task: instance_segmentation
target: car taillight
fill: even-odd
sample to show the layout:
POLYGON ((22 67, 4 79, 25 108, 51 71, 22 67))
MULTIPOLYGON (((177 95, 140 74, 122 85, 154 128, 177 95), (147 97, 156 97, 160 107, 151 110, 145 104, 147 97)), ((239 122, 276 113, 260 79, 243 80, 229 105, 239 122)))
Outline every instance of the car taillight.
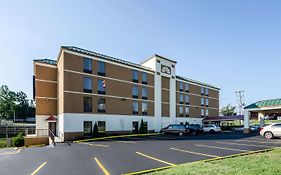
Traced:
POLYGON ((260 132, 261 131, 265 128, 260 128, 260 132))

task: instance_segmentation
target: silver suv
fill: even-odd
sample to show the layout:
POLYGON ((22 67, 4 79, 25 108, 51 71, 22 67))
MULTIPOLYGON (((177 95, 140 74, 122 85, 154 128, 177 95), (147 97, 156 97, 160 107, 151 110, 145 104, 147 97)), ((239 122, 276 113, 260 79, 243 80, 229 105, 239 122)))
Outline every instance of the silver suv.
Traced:
POLYGON ((271 124, 264 127, 260 129, 260 135, 261 135, 268 139, 271 139, 275 137, 281 137, 281 123, 273 123, 275 124, 271 124))

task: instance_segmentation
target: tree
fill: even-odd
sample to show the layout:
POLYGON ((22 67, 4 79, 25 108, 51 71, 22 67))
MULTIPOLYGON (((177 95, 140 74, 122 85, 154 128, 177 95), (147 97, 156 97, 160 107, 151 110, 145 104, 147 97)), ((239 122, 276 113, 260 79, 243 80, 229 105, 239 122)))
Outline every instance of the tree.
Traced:
POLYGON ((221 111, 222 115, 227 116, 236 115, 235 110, 235 106, 231 106, 231 104, 229 104, 226 106, 221 108, 221 111))
POLYGON ((144 134, 147 133, 147 127, 143 120, 142 118, 139 131, 140 134, 144 134))
POLYGON ((4 85, 3 84, 0 88, 0 117, 6 119, 11 118, 14 114, 14 113, 16 106, 16 93, 12 91, 9 90, 8 86, 4 85))

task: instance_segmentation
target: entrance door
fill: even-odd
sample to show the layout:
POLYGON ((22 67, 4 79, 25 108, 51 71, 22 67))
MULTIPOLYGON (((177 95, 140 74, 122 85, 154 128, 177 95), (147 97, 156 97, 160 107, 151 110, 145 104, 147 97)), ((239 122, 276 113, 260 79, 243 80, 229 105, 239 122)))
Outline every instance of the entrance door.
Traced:
POLYGON ((54 135, 57 136, 57 135, 56 132, 57 134, 56 129, 56 122, 49 122, 49 130, 51 130, 54 135))
POLYGON ((132 123, 133 133, 136 134, 138 133, 138 123, 139 122, 135 121, 133 122, 132 123))

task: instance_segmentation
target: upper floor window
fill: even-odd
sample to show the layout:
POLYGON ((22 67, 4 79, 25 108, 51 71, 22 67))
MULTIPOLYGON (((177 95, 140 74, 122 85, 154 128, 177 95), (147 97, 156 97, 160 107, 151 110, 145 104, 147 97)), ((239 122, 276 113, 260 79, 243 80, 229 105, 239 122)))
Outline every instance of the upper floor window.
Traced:
POLYGON ((83 61, 84 65, 84 72, 87 73, 92 73, 92 59, 86 58, 85 57, 83 61))
POLYGON ((204 117, 205 115, 205 111, 202 107, 201 112, 201 116, 204 117))
POLYGON ((105 113, 106 112, 105 99, 106 98, 98 98, 98 112, 101 113, 105 113))
POLYGON ((189 107, 185 107, 185 113, 186 117, 189 117, 189 107))
POLYGON ((207 108, 205 111, 205 114, 208 118, 209 114, 209 110, 207 108))
POLYGON ((148 99, 148 91, 147 87, 142 87, 142 99, 148 99))
POLYGON ((201 98, 201 106, 204 106, 205 104, 205 99, 203 98, 201 98))
POLYGON ((183 104, 183 94, 179 94, 179 100, 180 104, 183 104))
POLYGON ((148 76, 146 72, 142 72, 142 84, 147 84, 147 82, 148 76))
POLYGON ((84 103, 83 107, 84 105, 84 112, 92 112, 92 97, 84 97, 84 101, 83 99, 84 103))
POLYGON ((185 103, 188 104, 189 104, 189 96, 187 95, 185 95, 185 103))
POLYGON ((138 71, 134 70, 133 69, 132 76, 133 76, 132 79, 133 82, 138 82, 138 71))
POLYGON ((98 82, 98 94, 106 94, 106 90, 105 92, 106 88, 105 80, 99 79, 98 82))
POLYGON ((184 110, 183 112, 183 106, 179 106, 179 111, 180 117, 183 117, 184 110))
POLYGON ((209 99, 206 98, 205 100, 205 104, 208 108, 209 104, 209 99))
POLYGON ((209 94, 209 89, 207 88, 205 88, 205 95, 208 96, 209 94))
POLYGON ((147 115, 148 113, 148 103, 146 102, 142 102, 142 115, 147 115))
POLYGON ((204 95, 205 91, 205 88, 203 87, 201 87, 201 95, 204 95))
POLYGON ((92 78, 88 77, 84 77, 84 83, 83 81, 84 86, 83 90, 84 88, 84 92, 91 93, 92 93, 92 78))
POLYGON ((98 75, 105 76, 105 62, 99 61, 98 62, 98 75))
POLYGON ((132 92, 133 99, 134 98, 138 98, 138 86, 137 85, 133 85, 132 92))
POLYGON ((138 101, 133 101, 132 107, 133 113, 134 114, 138 114, 138 101))
POLYGON ((185 83, 185 91, 188 92, 189 92, 189 84, 187 83, 185 83))
POLYGON ((179 82, 179 90, 182 91, 183 91, 183 82, 179 82))

